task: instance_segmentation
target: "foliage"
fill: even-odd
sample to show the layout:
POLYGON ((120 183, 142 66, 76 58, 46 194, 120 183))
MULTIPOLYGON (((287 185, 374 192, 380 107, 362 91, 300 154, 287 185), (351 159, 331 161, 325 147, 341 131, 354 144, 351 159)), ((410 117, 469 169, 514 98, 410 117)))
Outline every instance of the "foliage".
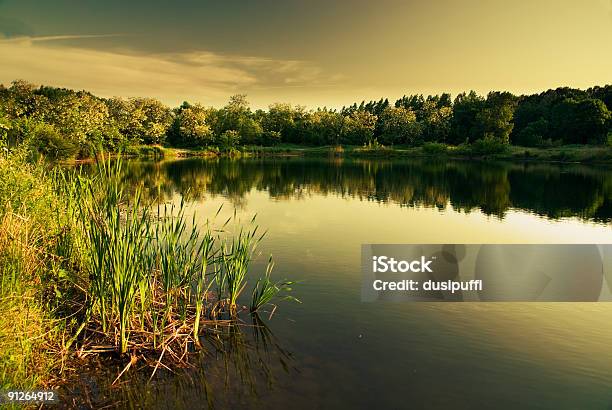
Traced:
POLYGON ((205 107, 199 104, 192 105, 185 103, 177 110, 169 137, 172 144, 179 146, 191 146, 198 147, 212 145, 213 139, 213 133, 211 125, 215 113, 214 109, 205 107))
POLYGON ((476 155, 483 155, 498 154, 506 152, 508 149, 508 145, 503 142, 499 139, 492 136, 487 136, 483 138, 472 143, 469 148, 470 152, 476 155))
POLYGON ((218 138, 217 142, 220 148, 225 151, 230 151, 236 148, 241 140, 240 135, 238 131, 232 130, 227 130, 218 138))
MULTIPOLYGON (((558 144, 590 144, 605 145, 612 128, 612 86, 595 87, 587 90, 560 88, 533 95, 515 96, 507 92, 490 92, 484 98, 473 91, 461 93, 452 101, 450 94, 432 95, 406 95, 391 103, 386 99, 355 103, 337 110, 324 107, 311 110, 286 103, 272 103, 267 110, 252 110, 244 93, 235 95, 220 109, 185 102, 173 110, 153 98, 99 98, 87 92, 50 87, 38 87, 18 79, 7 88, 0 87, 0 135, 9 144, 29 139, 34 125, 42 123, 52 125, 64 139, 77 146, 82 157, 93 146, 101 146, 108 150, 119 151, 143 143, 149 145, 168 144, 172 146, 213 149, 214 145, 226 152, 234 152, 240 144, 269 146, 288 143, 314 146, 365 145, 376 139, 386 145, 404 145, 417 146, 430 142, 456 145, 494 138, 502 143, 538 147, 549 147, 558 144)), ((56 146, 61 145, 59 140, 52 139, 56 146)))
POLYGON ((423 144, 422 148, 424 153, 428 154, 429 155, 436 155, 443 154, 447 152, 447 147, 445 144, 441 143, 432 142, 428 142, 423 144))
POLYGON ((345 116, 345 123, 343 129, 342 142, 346 144, 351 144, 355 145, 363 143, 367 143, 372 141, 374 137, 374 133, 377 120, 377 116, 366 111, 362 110, 355 110, 347 116, 345 116))
MULTIPOLYGON (((93 174, 55 169, 49 175, 41 164, 32 165, 27 162, 28 150, 19 148, 0 155, 0 387, 40 388, 71 347, 108 346, 122 354, 132 351, 143 355, 154 354, 156 361, 161 361, 160 353, 171 351, 184 352, 190 344, 199 344, 199 330, 202 323, 228 323, 216 319, 219 314, 229 314, 233 317, 239 312, 238 297, 252 274, 250 263, 254 244, 262 237, 255 237, 257 228, 243 232, 235 238, 216 239, 210 226, 198 227, 194 219, 188 224, 182 202, 178 210, 168 207, 154 217, 152 204, 144 200, 142 187, 127 193, 121 161, 101 160, 93 174), (213 302, 208 291, 213 283, 226 283, 213 302)), ((180 363, 184 358, 168 353, 170 359, 180 363)))
POLYGON ((62 204, 54 197, 48 174, 41 167, 27 163, 23 152, 3 152, 0 156, 0 389, 17 388, 30 389, 40 386, 56 368, 60 358, 51 355, 50 346, 56 346, 62 336, 62 322, 52 321, 52 317, 48 310, 55 307, 53 300, 61 272, 56 260, 40 250, 52 249, 60 227, 56 212, 62 204))
POLYGON ((33 148, 40 153, 52 159, 67 159, 73 157, 78 150, 77 144, 59 133, 55 127, 49 124, 41 123, 35 125, 31 133, 31 139, 30 143, 33 148))
POLYGON ((381 113, 381 141, 385 144, 412 144, 416 143, 420 135, 420 127, 416 120, 416 116, 414 112, 408 108, 398 107, 388 107, 381 113))

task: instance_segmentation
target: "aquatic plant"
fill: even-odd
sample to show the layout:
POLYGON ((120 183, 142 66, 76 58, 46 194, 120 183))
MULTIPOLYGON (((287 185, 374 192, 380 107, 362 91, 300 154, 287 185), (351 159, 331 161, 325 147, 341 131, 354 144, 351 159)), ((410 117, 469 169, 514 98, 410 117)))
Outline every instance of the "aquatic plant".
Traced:
MULTIPOLYGON (((290 292, 292 290, 291 286, 296 282, 284 280, 275 282, 270 277, 274 264, 271 256, 266 269, 265 275, 257 280, 256 284, 252 292, 252 299, 250 308, 250 312, 254 313, 260 310, 264 306, 271 303, 274 299, 283 300, 289 300, 301 303, 298 299, 290 295, 280 295, 282 293, 290 292)), ((276 304, 274 307, 272 314, 276 308, 276 304)))
POLYGON ((242 228, 237 236, 229 240, 224 240, 221 247, 219 256, 220 294, 227 296, 227 301, 230 313, 235 315, 237 308, 237 300, 246 285, 246 281, 249 264, 252 258, 253 253, 257 244, 263 237, 256 238, 257 226, 252 231, 244 231, 242 228))

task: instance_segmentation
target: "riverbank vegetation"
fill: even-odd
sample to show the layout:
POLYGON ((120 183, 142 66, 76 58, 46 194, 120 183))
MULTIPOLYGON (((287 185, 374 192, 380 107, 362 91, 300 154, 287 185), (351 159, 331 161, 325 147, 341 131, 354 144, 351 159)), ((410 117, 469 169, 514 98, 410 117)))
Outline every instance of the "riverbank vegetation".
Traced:
MULTIPOLYGON (((312 149, 316 147, 331 147, 336 156, 351 153, 357 155, 379 154, 398 151, 405 155, 416 152, 427 155, 451 154, 457 156, 507 155, 513 147, 543 150, 553 149, 569 152, 576 146, 598 147, 609 152, 612 141, 612 85, 581 90, 564 87, 531 95, 516 96, 510 93, 493 91, 482 97, 474 92, 462 93, 453 98, 448 94, 431 96, 409 95, 392 102, 387 99, 352 104, 337 110, 324 107, 312 110, 283 103, 271 104, 267 110, 251 110, 245 95, 233 95, 225 107, 217 108, 186 102, 173 109, 152 98, 99 98, 88 92, 43 86, 38 87, 23 81, 15 81, 9 87, 0 86, 0 132, 8 144, 25 144, 48 157, 60 159, 91 157, 94 147, 103 146, 106 150, 152 155, 164 153, 162 146, 180 148, 165 153, 196 152, 203 156, 242 151, 274 152, 255 148, 289 145, 307 148, 311 153, 331 151, 312 149), (339 146, 351 146, 355 149, 340 151, 339 146)), ((538 154, 540 160, 548 159, 547 155, 538 154)))
POLYGON ((250 311, 238 301, 248 283, 254 285, 250 313, 255 314, 278 299, 288 299, 289 283, 271 281, 269 269, 261 279, 253 280, 251 261, 258 243, 262 238, 253 220, 235 238, 224 231, 224 226, 198 225, 195 218, 187 219, 183 205, 161 204, 153 194, 144 195, 141 187, 130 190, 123 179, 121 161, 100 160, 92 174, 47 167, 43 162, 34 162, 28 147, 22 146, 16 149, 4 149, 0 157, 0 345, 0 388, 29 388, 53 385, 69 369, 89 355, 110 354, 129 359, 126 370, 137 361, 149 364, 154 371, 160 367, 184 366, 188 363, 190 353, 197 350, 201 334, 235 323, 241 313, 250 311))

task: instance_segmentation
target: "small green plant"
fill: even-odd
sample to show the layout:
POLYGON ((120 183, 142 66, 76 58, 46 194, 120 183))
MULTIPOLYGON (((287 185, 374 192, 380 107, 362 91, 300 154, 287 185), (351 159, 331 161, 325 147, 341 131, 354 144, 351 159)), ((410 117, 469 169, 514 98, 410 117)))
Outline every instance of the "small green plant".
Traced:
POLYGON ((290 295, 281 295, 281 293, 289 292, 292 290, 291 286, 296 282, 284 280, 276 282, 272 281, 270 276, 274 266, 274 264, 271 257, 270 257, 264 277, 258 279, 252 293, 252 299, 250 308, 250 312, 253 313, 257 312, 263 307, 276 299, 283 300, 292 300, 301 303, 298 299, 290 295))
POLYGON ((366 143, 364 143, 363 150, 374 151, 381 150, 385 150, 386 148, 383 144, 379 143, 378 139, 374 137, 374 139, 369 141, 366 143))

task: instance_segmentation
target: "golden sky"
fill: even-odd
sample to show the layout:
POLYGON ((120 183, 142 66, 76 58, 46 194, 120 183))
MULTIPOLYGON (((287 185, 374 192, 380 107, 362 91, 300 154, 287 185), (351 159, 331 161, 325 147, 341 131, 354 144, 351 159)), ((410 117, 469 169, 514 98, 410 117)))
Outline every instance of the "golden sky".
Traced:
POLYGON ((520 94, 562 86, 585 88, 612 82, 612 0, 524 0, 511 2, 498 0, 430 1, 297 0, 273 1, 125 1, 62 0, 56 1, 0 0, 0 82, 7 84, 18 77, 36 83, 88 90, 102 96, 152 96, 174 106, 185 100, 219 106, 233 93, 246 93, 255 108, 278 101, 304 105, 337 107, 364 99, 396 98, 404 94, 445 92, 507 90, 520 94))

